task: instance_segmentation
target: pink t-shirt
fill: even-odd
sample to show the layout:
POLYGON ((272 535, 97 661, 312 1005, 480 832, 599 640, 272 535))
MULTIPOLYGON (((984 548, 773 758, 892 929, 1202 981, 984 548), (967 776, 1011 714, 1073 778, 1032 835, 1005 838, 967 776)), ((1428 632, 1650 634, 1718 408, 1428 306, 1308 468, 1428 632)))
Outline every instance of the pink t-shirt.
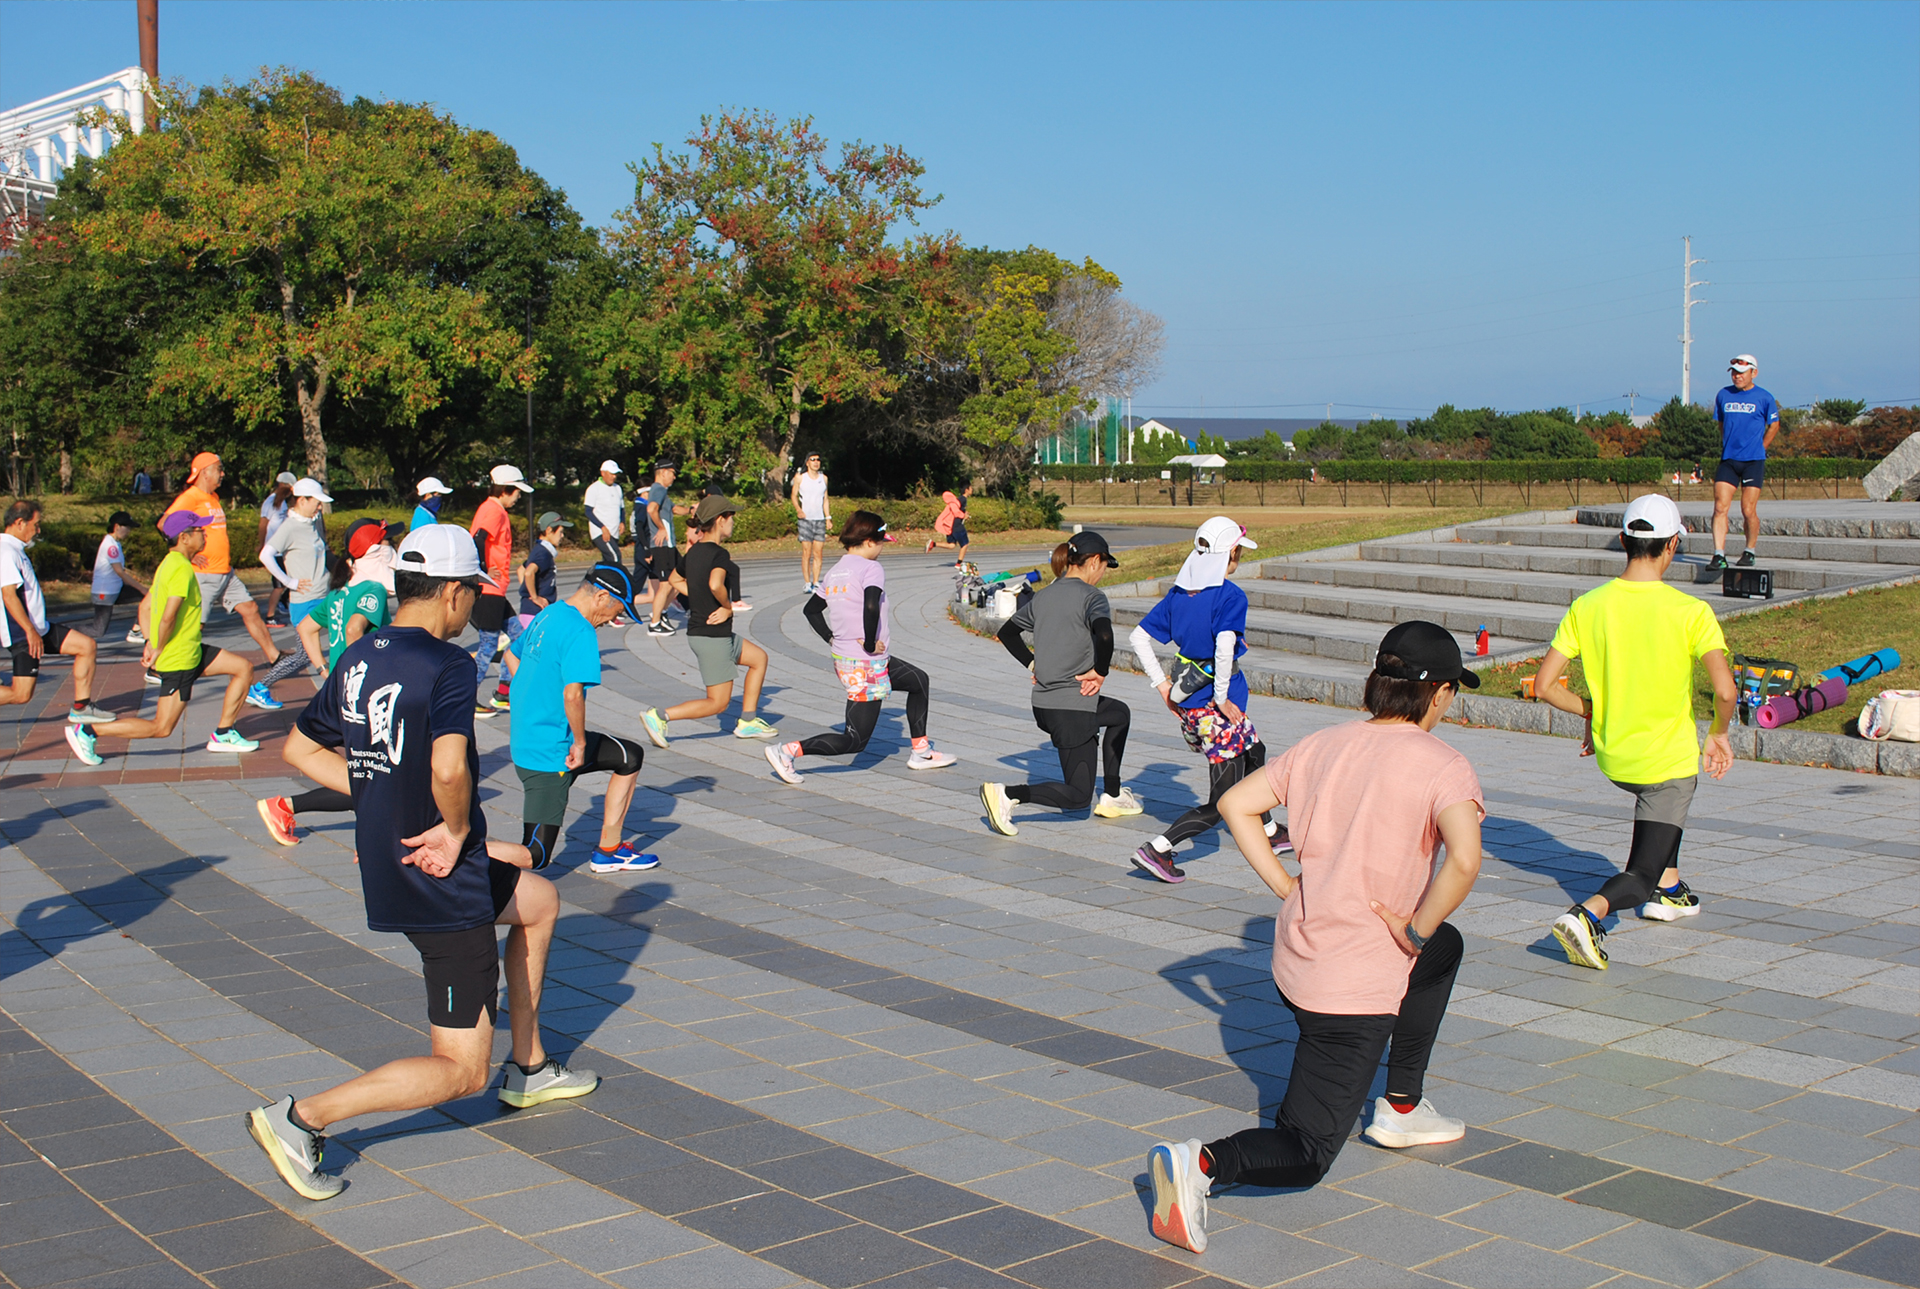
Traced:
POLYGON ((880 561, 847 552, 829 568, 821 580, 817 592, 826 602, 828 625, 833 637, 832 649, 835 659, 854 661, 887 658, 889 637, 888 608, 884 595, 885 577, 880 561), (883 594, 875 651, 870 655, 864 650, 865 592, 869 586, 881 587, 883 594))
POLYGON ((1441 843, 1437 819, 1445 808, 1470 799, 1485 814, 1479 779, 1464 755, 1410 721, 1379 724, 1357 721, 1310 734, 1266 766, 1267 780, 1287 810, 1287 823, 1301 869, 1301 883, 1278 914, 1273 959, 1273 976, 1286 998, 1304 1010, 1339 1015, 1385 1015, 1399 1011, 1413 962, 1402 952, 1369 902, 1410 914, 1431 881, 1441 843))

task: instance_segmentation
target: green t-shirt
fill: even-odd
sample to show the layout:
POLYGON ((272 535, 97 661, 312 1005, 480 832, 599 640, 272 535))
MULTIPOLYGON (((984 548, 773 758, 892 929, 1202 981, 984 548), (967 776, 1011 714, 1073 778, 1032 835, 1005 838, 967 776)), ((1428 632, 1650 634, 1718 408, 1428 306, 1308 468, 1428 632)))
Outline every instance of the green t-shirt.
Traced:
POLYGON ((328 665, 330 672, 348 643, 345 631, 351 618, 357 615, 366 618, 368 635, 387 624, 389 603, 384 585, 373 580, 353 584, 324 598, 322 611, 326 612, 328 665))
POLYGON ((175 617, 170 635, 156 658, 155 670, 159 672, 191 671, 198 666, 201 653, 201 594, 195 571, 189 561, 176 551, 170 551, 160 563, 154 576, 151 593, 152 626, 158 629, 170 598, 179 597, 183 602, 175 617))
POLYGON ((1593 699, 1593 738, 1599 769, 1616 783, 1647 784, 1692 776, 1698 773, 1699 739, 1692 708, 1693 670, 1698 658, 1726 647, 1723 633, 1709 604, 1661 582, 1633 582, 1617 578, 1574 600, 1555 633, 1551 647, 1568 658, 1583 657, 1586 682, 1593 699))

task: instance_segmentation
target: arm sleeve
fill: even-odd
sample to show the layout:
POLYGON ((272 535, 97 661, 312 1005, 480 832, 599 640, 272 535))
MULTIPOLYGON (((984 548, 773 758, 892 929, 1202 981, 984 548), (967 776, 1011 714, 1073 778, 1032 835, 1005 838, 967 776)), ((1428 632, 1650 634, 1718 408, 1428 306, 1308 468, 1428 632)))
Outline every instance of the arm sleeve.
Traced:
POLYGON ((864 651, 870 655, 876 652, 881 621, 882 607, 884 592, 882 587, 875 585, 866 587, 864 594, 863 615, 863 638, 862 643, 864 651))
POLYGON ((1232 676, 1238 637, 1233 631, 1221 631, 1216 634, 1214 656, 1214 701, 1216 705, 1229 696, 1228 686, 1232 676))
POLYGON ((814 631, 821 639, 831 645, 832 641, 832 634, 826 620, 827 604, 823 597, 815 593, 803 608, 803 614, 814 631))
POLYGON ((1136 625, 1130 634, 1129 641, 1142 670, 1151 686, 1157 687, 1168 679, 1153 649, 1153 639, 1144 626, 1136 625))
MULTIPOLYGON (((1022 637, 1021 630, 1021 614, 1017 614, 1002 625, 997 635, 998 639, 1017 663, 1026 668, 1032 664, 1034 656, 1022 637)), ((1031 619, 1029 615, 1027 624, 1031 626, 1031 619)))
POLYGON ((491 545, 492 537, 490 530, 483 528, 474 529, 471 535, 474 541, 478 558, 483 571, 487 572, 487 549, 491 545))
POLYGON ((1110 672, 1115 647, 1112 621, 1110 617, 1102 617, 1092 622, 1089 626, 1094 652, 1094 671, 1104 677, 1110 672))
POLYGON ((281 533, 287 531, 284 524, 265 545, 261 547, 259 558, 260 562, 278 582, 290 590, 297 590, 297 579, 293 578, 286 570, 283 562, 284 546, 278 544, 281 533))

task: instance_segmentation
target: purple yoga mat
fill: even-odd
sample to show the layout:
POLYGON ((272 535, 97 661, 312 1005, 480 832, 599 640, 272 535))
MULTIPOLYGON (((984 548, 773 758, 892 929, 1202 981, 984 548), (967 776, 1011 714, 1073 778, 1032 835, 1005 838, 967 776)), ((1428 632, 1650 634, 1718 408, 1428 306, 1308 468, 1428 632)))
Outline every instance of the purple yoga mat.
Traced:
POLYGON ((1770 698, 1758 708, 1755 714, 1756 723, 1763 728, 1776 728, 1796 720, 1803 716, 1822 711, 1845 702, 1847 694, 1847 684, 1839 678, 1829 678, 1822 681, 1817 685, 1770 698))

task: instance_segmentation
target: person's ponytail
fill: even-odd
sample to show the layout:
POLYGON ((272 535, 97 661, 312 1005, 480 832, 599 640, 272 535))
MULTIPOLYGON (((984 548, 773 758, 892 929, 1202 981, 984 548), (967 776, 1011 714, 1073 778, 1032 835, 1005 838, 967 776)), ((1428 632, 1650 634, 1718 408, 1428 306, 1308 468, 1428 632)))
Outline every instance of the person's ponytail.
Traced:
POLYGON ((1071 555, 1068 544, 1064 542, 1056 546, 1051 555, 1050 561, 1053 578, 1057 580, 1064 576, 1071 564, 1071 555))

